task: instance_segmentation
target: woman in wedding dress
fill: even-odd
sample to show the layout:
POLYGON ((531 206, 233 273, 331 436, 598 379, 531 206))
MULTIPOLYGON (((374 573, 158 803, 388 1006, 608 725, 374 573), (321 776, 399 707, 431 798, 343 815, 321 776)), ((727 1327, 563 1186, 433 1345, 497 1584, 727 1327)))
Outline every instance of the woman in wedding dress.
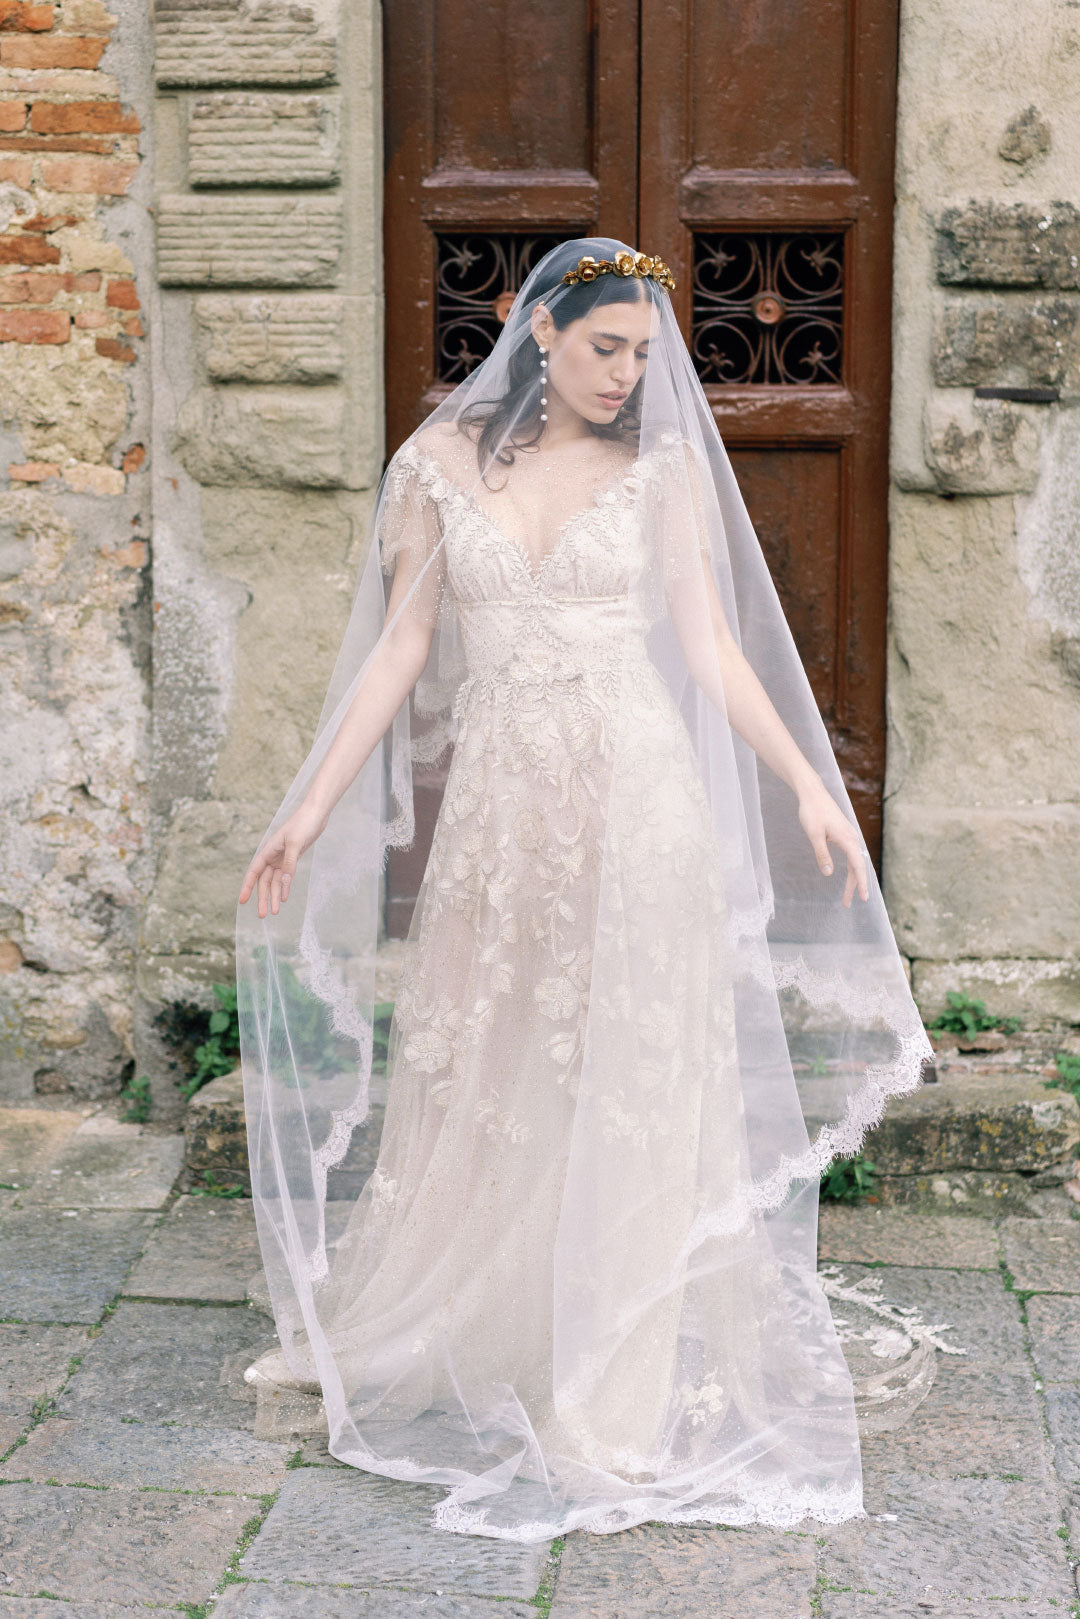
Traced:
POLYGON ((448 1530, 531 1540, 579 1528, 605 1533, 644 1521, 794 1524, 862 1513, 860 1455, 850 1378, 816 1273, 817 1180, 834 1156, 855 1152, 891 1096, 914 1088, 930 1052, 857 824, 717 430, 670 307, 671 276, 662 262, 607 238, 562 243, 528 275, 493 352, 392 457, 380 488, 352 614, 311 752, 249 865, 237 910, 238 984, 253 1201, 281 1345, 252 1374, 323 1394, 332 1455, 373 1473, 446 1485, 434 1522, 448 1530), (412 765, 437 760, 453 744, 446 783, 406 946, 389 1038, 386 1117, 375 1171, 349 1203, 329 1183, 369 1105, 380 874, 386 849, 413 840, 412 765))

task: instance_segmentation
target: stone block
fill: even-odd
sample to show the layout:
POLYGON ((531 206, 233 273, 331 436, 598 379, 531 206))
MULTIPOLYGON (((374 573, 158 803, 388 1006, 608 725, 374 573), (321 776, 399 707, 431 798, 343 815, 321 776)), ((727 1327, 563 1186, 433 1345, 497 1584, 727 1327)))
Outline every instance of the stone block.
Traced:
MULTIPOLYGON (((882 1281, 881 1296, 889 1302, 917 1309, 926 1323, 942 1328, 944 1341, 962 1354, 937 1353, 937 1378, 952 1383, 959 1379, 973 1379, 974 1391, 967 1403, 978 1406, 980 1389, 993 1377, 1008 1376, 1031 1381, 1031 1368, 1027 1353, 1019 1298, 1007 1289, 999 1273, 953 1271, 932 1268, 890 1267, 884 1272, 844 1264, 842 1274, 849 1284, 867 1275, 882 1281)), ((962 1397, 954 1393, 951 1397, 958 1404, 962 1397)), ((835 1306, 842 1315, 842 1300, 835 1306)))
POLYGON ((24 1205, 66 1208, 159 1208, 165 1203, 183 1163, 183 1137, 176 1135, 151 1133, 142 1125, 122 1122, 104 1113, 84 1120, 24 1195, 24 1205))
MULTIPOLYGON (((917 1600, 889 1600, 886 1619, 944 1619, 1003 1619, 1001 1603, 992 1598, 985 1602, 976 1597, 965 1597, 961 1608, 947 1598, 942 1599, 928 1586, 917 1600)), ((821 1593, 820 1607, 814 1611, 823 1619, 884 1619, 880 1598, 877 1594, 846 1590, 837 1590, 827 1586, 821 1593)), ((1055 1597, 1044 1600, 1025 1600, 1022 1607, 1015 1611, 1026 1619, 1062 1619, 1063 1601, 1055 1597)))
POLYGON ((500 1600, 496 1606, 486 1600, 428 1592, 417 1594, 383 1589, 371 1591, 354 1588, 340 1589, 323 1585, 288 1586, 255 1584, 230 1584, 214 1606, 215 1619, 480 1619, 489 1613, 492 1619, 536 1619, 538 1609, 531 1603, 500 1600))
POLYGON ((95 1490, 13 1482, 0 1489, 0 1539, 10 1594, 33 1595, 44 1590, 55 1597, 80 1602, 125 1603, 137 1608, 149 1602, 202 1604, 212 1592, 252 1511, 252 1502, 230 1497, 165 1494, 155 1491, 95 1490))
POLYGON ((1068 1486, 1080 1485, 1080 1388, 1052 1388, 1046 1391, 1047 1418, 1058 1477, 1068 1486))
POLYGON ((192 186, 328 185, 340 178, 339 97, 330 95, 295 96, 246 92, 232 92, 196 97, 188 103, 188 147, 189 179, 192 186))
MULTIPOLYGON (((70 1602, 55 1601, 47 1619, 145 1619, 146 1609, 144 1605, 133 1606, 99 1602, 91 1599, 87 1602, 70 1602)), ((42 1605, 37 1598, 7 1597, 0 1595, 0 1619, 41 1619, 42 1605)), ((154 1612, 158 1619, 185 1619, 191 1610, 170 1607, 155 1607, 154 1612)))
POLYGON ((86 1115, 83 1111, 26 1107, 2 1107, 0 1111, 0 1183, 13 1184, 24 1187, 38 1175, 84 1121, 86 1115))
MULTIPOLYGON (((200 1178, 210 1173, 220 1182, 241 1184, 250 1192, 250 1166, 248 1154, 242 1073, 239 1069, 206 1085, 190 1100, 185 1127, 187 1167, 200 1178)), ((377 1075, 373 1082, 371 1103, 367 1119, 355 1130, 344 1158, 328 1175, 327 1194, 329 1201, 353 1200, 370 1174, 377 1158, 385 1110, 383 1085, 377 1075)))
POLYGON ((968 494, 1001 494, 1035 489, 1039 473, 1041 421, 1037 413, 1044 407, 1017 405, 1003 401, 935 394, 924 405, 924 456, 941 489, 968 494))
POLYGON ((240 1574, 279 1588, 286 1582, 403 1586, 448 1593, 531 1598, 537 1589, 547 1559, 548 1543, 524 1544, 477 1536, 447 1534, 430 1526, 430 1510, 446 1493, 444 1489, 385 1480, 353 1469, 300 1468, 291 1471, 261 1531, 241 1561, 240 1574))
POLYGON ((172 436, 171 451, 196 481, 204 485, 334 488, 348 483, 346 443, 351 415, 345 393, 337 388, 236 387, 195 389, 178 410, 172 436))
POLYGON ((283 0, 229 0, 211 7, 194 0, 163 0, 155 10, 156 76, 159 85, 274 84, 288 85, 319 84, 332 80, 336 71, 337 6, 329 0, 318 0, 300 7, 283 0))
POLYGON ((939 1480, 919 1474, 877 1478, 867 1492, 868 1519, 826 1529, 820 1564, 826 1588, 846 1587, 877 1598, 879 1615, 892 1614, 894 1600, 952 1602, 943 1610, 951 1616, 971 1599, 1007 1599, 1029 1602, 1056 1600, 1066 1606, 1071 1580, 1063 1543, 1055 1532, 1061 1519, 1053 1485, 982 1479, 939 1480))
POLYGON ((971 201, 964 205, 946 208, 937 220, 935 246, 937 276, 941 283, 993 286, 1034 286, 1061 289, 1080 289, 1080 211, 1070 202, 1054 202, 1043 210, 1027 202, 971 201))
POLYGON ((189 1101, 185 1121, 186 1165, 199 1179, 210 1173, 219 1184, 240 1184, 250 1194, 250 1171, 245 1120, 242 1070, 238 1068, 231 1073, 213 1080, 196 1092, 189 1101))
POLYGON ((932 357, 934 380, 940 386, 1056 386, 1068 384, 1080 375, 1080 301, 1069 297, 1045 299, 972 294, 945 299, 935 323, 932 357))
POLYGON ((162 1224, 154 1230, 140 1260, 124 1285, 124 1294, 146 1298, 185 1299, 213 1302, 243 1302, 247 1297, 247 1282, 260 1261, 255 1218, 249 1201, 200 1196, 183 1196, 172 1206, 162 1224))
POLYGON ((158 276, 165 286, 332 286, 338 279, 343 237, 343 206, 340 196, 311 194, 296 194, 168 195, 160 198, 157 209, 158 276))
MULTIPOLYGON (((919 795, 892 802, 887 819, 885 861, 888 874, 888 902, 901 950, 914 959, 1019 959, 1075 961, 1076 940, 1080 937, 1080 887, 1061 883, 1061 873, 1080 869, 1080 804, 1058 803, 979 807, 970 803, 936 804, 919 795), (1052 895, 1052 903, 1032 904, 1034 894, 1052 895)), ((1006 708, 998 708, 998 726, 1013 723, 1006 708)), ((1074 1005, 1080 1016, 1080 995, 1074 1005)))
POLYGON ((1028 1030, 1060 1023, 1080 1023, 1080 961, 1066 958, 1036 960, 987 957, 981 960, 966 958, 952 960, 916 959, 912 964, 912 991, 925 1017, 932 1019, 945 1008, 948 991, 955 990, 982 1001, 998 1016, 1020 1016, 1028 1030))
POLYGON ((1029 1299, 1026 1306, 1034 1359, 1040 1375, 1047 1382, 1072 1382, 1080 1384, 1080 1297, 1044 1295, 1029 1299))
POLYGON ((95 1323, 115 1296, 145 1240, 155 1217, 140 1211, 85 1210, 77 1211, 34 1208, 6 1210, 0 1218, 0 1316, 31 1322, 53 1321, 95 1323))
POLYGON ((222 295, 205 295, 194 300, 195 323, 207 340, 206 363, 208 374, 216 381, 279 382, 292 383, 322 382, 342 375, 344 302, 334 295, 229 297, 222 295))
POLYGON ((880 1124, 867 1136, 865 1152, 883 1175, 911 1175, 958 1170, 975 1170, 994 1173, 1041 1170, 1071 1157, 1080 1141, 1080 1104, 1065 1090, 1046 1088, 1037 1077, 1017 1072, 973 1072, 946 1070, 937 1084, 922 1086, 912 1094, 894 1099, 880 1124))
POLYGON ((997 1235, 992 1225, 949 1215, 921 1215, 898 1209, 851 1207, 822 1203, 819 1213, 818 1255, 821 1260, 873 1264, 997 1270, 997 1235))
POLYGON ((878 1478, 890 1474, 917 1473, 936 1478, 1001 1477, 1031 1481, 1053 1481, 1052 1457, 1043 1432, 1042 1416, 1033 1380, 1028 1371, 1000 1372, 989 1369, 958 1371, 952 1358, 938 1354, 935 1382, 921 1403, 899 1428, 883 1434, 863 1436, 861 1443, 864 1469, 878 1478))
POLYGON ((25 1443, 0 1468, 0 1477, 11 1479, 174 1491, 188 1490, 256 1496, 274 1491, 283 1481, 294 1445, 264 1443, 248 1434, 215 1427, 177 1427, 120 1421, 53 1417, 34 1428, 25 1443))
POLYGON ((613 1536, 569 1535, 561 1558, 552 1619, 651 1619, 662 1614, 706 1614, 715 1619, 810 1619, 815 1581, 815 1555, 812 1537, 759 1530, 725 1531, 707 1527, 644 1524, 613 1536))
POLYGON ((108 1418, 150 1423, 175 1422, 183 1426, 251 1430, 255 1419, 254 1392, 243 1379, 244 1368, 276 1343, 276 1335, 263 1314, 244 1307, 170 1305, 121 1300, 102 1333, 93 1339, 59 1401, 59 1415, 100 1420, 108 1418))
POLYGON ((1002 1224, 1001 1234, 1004 1258, 1016 1288, 1041 1292, 1080 1293, 1080 1222, 1031 1221, 1008 1217, 1002 1224))
POLYGON ((56 1394, 68 1376, 72 1357, 80 1353, 86 1346, 85 1328, 76 1326, 19 1322, 0 1323, 0 1451, 4 1450, 27 1428, 34 1404, 39 1398, 56 1394))
POLYGON ((1028 1175, 974 1171, 945 1171, 930 1174, 882 1175, 875 1182, 874 1195, 880 1207, 890 1212, 901 1210, 934 1219, 955 1215, 983 1219, 1007 1214, 1034 1217, 1040 1214, 1038 1196, 1028 1175))

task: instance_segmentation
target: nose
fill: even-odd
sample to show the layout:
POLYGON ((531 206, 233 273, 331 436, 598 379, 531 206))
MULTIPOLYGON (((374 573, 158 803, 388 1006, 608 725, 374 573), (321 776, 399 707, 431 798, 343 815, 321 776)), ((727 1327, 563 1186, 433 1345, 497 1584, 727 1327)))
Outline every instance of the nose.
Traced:
POLYGON ((633 386, 636 379, 635 374, 635 363, 632 356, 624 354, 614 360, 611 372, 613 383, 617 388, 628 390, 633 386))

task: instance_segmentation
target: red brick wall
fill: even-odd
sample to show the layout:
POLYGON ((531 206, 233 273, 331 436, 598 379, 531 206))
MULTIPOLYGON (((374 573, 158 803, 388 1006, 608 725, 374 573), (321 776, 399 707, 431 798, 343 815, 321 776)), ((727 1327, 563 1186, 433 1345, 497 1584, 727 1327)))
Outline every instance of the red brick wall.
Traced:
MULTIPOLYGON (((103 221, 109 200, 125 195, 137 171, 139 121, 119 99, 115 80, 99 66, 115 20, 97 0, 75 0, 59 5, 0 0, 0 192, 6 193, 6 206, 0 207, 0 344, 67 346, 77 362, 121 368, 133 363, 144 330, 132 266, 117 246, 106 239, 103 221)), ((37 483, 56 477, 79 489, 114 495, 124 489, 125 461, 133 448, 118 439, 90 463, 69 455, 61 461, 33 456, 0 469, 11 483, 37 483)), ((7 399, 5 413, 20 428, 18 400, 7 399)))

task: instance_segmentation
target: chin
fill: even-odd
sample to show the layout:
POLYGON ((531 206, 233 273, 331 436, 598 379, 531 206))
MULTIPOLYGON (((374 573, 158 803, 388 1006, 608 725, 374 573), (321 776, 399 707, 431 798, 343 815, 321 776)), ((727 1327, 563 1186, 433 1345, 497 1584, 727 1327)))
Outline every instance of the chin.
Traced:
POLYGON ((581 409, 579 413, 589 422, 597 425, 606 424, 610 425, 618 421, 622 413, 623 406, 618 410, 605 410, 590 403, 589 407, 581 409))

